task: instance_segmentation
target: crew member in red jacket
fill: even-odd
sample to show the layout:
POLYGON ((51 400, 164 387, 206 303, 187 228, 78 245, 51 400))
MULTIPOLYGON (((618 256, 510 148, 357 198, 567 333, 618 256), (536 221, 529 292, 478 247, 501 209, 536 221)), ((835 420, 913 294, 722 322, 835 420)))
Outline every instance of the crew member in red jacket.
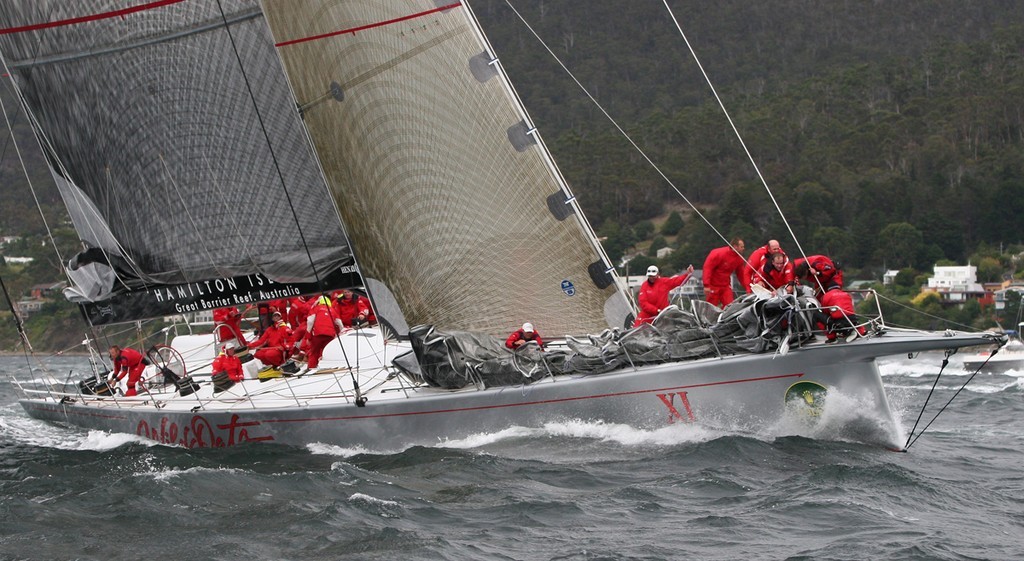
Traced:
POLYGON ((109 349, 109 355, 113 364, 112 380, 111 386, 116 386, 116 383, 127 376, 126 390, 124 395, 127 397, 138 395, 137 387, 142 375, 142 373, 146 365, 143 360, 144 356, 140 352, 130 348, 121 348, 118 346, 111 346, 109 349))
MULTIPOLYGON (((823 313, 817 323, 819 329, 823 329, 828 342, 836 341, 838 336, 845 336, 852 330, 857 321, 851 295, 833 283, 822 295, 820 300, 823 313)), ((856 328, 859 335, 863 336, 867 333, 864 327, 860 326, 856 328)))
POLYGON ((706 301, 710 303, 723 308, 732 302, 734 298, 731 279, 733 274, 742 282, 747 262, 742 253, 745 249, 745 242, 739 238, 734 238, 729 245, 714 249, 708 254, 703 267, 703 282, 706 301))
POLYGON ((270 366, 277 367, 282 365, 288 357, 288 350, 291 344, 291 335, 289 326, 283 321, 281 312, 274 312, 271 316, 271 325, 264 330, 260 338, 248 345, 250 349, 255 349, 254 356, 264 364, 270 366))
POLYGON ((307 365, 309 369, 317 368, 324 349, 345 327, 338 315, 335 307, 328 296, 320 296, 310 309, 307 320, 307 329, 310 341, 307 365))
POLYGON ((793 266, 785 255, 781 253, 772 254, 770 263, 766 262, 761 272, 761 282, 753 282, 750 284, 759 284, 770 290, 775 291, 784 287, 788 293, 793 293, 794 277, 793 266))
POLYGON ((833 285, 839 288, 843 288, 844 282, 842 272, 838 264, 828 257, 823 255, 812 255, 805 259, 801 258, 794 261, 794 272, 797 279, 811 287, 819 297, 833 285))
POLYGON ((213 320, 215 324, 221 324, 217 329, 217 336, 218 340, 221 344, 230 343, 231 346, 238 346, 247 345, 247 342, 242 331, 241 326, 242 315, 237 308, 233 306, 213 309, 213 320))
POLYGON ((214 359, 212 366, 212 373, 217 374, 221 372, 225 372, 230 380, 236 382, 242 381, 244 377, 241 360, 234 354, 234 347, 222 347, 221 353, 214 359))
POLYGON ((288 308, 289 299, 285 298, 283 299, 271 300, 267 303, 269 304, 271 313, 275 311, 280 312, 283 318, 287 318, 288 308))
POLYGON ((661 277, 657 266, 652 265, 648 268, 646 280, 642 283, 638 300, 640 311, 634 323, 634 328, 643 323, 649 323, 665 308, 669 306, 669 292, 674 288, 678 287, 688 280, 693 271, 693 265, 689 266, 685 273, 671 277, 661 277))
POLYGON ((760 276, 766 262, 770 263, 769 256, 776 253, 781 253, 785 254, 777 240, 770 240, 767 244, 754 250, 747 260, 748 266, 744 270, 744 276, 741 280, 746 291, 750 293, 750 285, 754 282, 761 280, 760 276))
POLYGON ((308 352, 309 339, 307 336, 307 331, 306 322, 310 305, 315 301, 312 297, 307 302, 302 296, 291 298, 288 307, 288 322, 292 329, 291 349, 290 354, 294 356, 299 353, 304 353, 308 352))
POLYGON ((515 350, 530 342, 534 342, 543 349, 543 342, 539 334, 531 323, 527 322, 522 327, 511 334, 505 342, 505 346, 510 349, 515 350))
POLYGON ((367 299, 358 296, 351 290, 345 289, 338 292, 336 298, 336 307, 338 314, 342 322, 345 327, 353 327, 353 325, 361 325, 367 322, 367 319, 370 314, 370 307, 367 299))

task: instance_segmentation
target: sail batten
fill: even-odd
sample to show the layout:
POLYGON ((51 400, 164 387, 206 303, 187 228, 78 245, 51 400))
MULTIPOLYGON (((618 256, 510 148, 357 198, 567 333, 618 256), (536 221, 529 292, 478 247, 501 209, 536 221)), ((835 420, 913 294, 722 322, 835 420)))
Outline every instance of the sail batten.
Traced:
POLYGON ((262 4, 299 106, 321 99, 332 84, 339 84, 344 96, 319 103, 304 112, 304 120, 365 275, 379 282, 396 301, 407 323, 503 335, 529 320, 551 336, 597 331, 621 323, 621 317, 610 319, 604 311, 607 301, 624 299, 614 286, 599 288, 591 281, 588 265, 603 258, 577 220, 559 220, 550 212, 547 198, 562 187, 537 142, 523 141, 519 147, 510 141, 508 131, 529 121, 503 80, 478 80, 481 57, 494 61, 462 2, 442 5, 426 0, 395 2, 357 1, 266 1, 262 4))

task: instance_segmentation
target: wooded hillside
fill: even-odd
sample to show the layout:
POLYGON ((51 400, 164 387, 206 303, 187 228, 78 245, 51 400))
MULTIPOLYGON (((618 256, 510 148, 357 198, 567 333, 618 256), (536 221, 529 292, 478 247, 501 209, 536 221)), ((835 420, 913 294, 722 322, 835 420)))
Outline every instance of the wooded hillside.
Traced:
MULTIPOLYGON (((867 2, 794 2, 673 2, 672 9, 805 251, 833 253, 851 267, 928 268, 941 258, 964 262, 983 244, 994 247, 1019 243, 1024 204, 1024 11, 1017 2, 867 2)), ((792 248, 794 244, 661 1, 632 2, 540 2, 528 7, 515 4, 528 22, 679 189, 725 236, 743 235, 756 245, 773 236, 792 248)), ((614 258, 652 229, 633 226, 666 214, 667 207, 684 207, 683 199, 652 170, 571 81, 503 1, 473 3, 497 51, 597 230, 608 237, 607 248, 614 258)), ((687 216, 675 259, 678 265, 701 262, 706 251, 722 241, 696 217, 687 216)))
MULTIPOLYGON (((928 268, 941 258, 961 262, 978 254, 1020 243, 1024 196, 1024 11, 1015 0, 826 1, 780 0, 765 2, 692 0, 671 2, 671 15, 658 0, 512 1, 530 27, 502 0, 481 0, 470 3, 507 71, 613 259, 653 242, 678 249, 664 264, 677 267, 701 263, 708 249, 723 244, 716 233, 689 210, 680 193, 696 205, 725 237, 743 235, 751 248, 774 236, 795 254, 795 244, 672 21, 673 14, 696 52, 801 245, 807 253, 829 253, 854 269, 928 268), (675 185, 678 194, 615 129, 532 34, 532 28, 675 185), (677 209, 684 225, 663 231, 661 222, 677 209)), ((59 200, 20 110, 3 86, 4 107, 32 173, 33 194, 8 136, 0 143, 0 234, 43 234, 37 198, 60 244, 75 245, 59 200)), ((57 278, 14 279, 16 288, 57 278)))

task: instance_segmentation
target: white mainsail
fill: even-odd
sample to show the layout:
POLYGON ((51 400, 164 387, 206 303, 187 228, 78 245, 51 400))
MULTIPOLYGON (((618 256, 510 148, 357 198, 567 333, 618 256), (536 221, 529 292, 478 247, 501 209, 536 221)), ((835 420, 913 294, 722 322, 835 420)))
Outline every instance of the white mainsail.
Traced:
POLYGON ((504 335, 530 320, 540 332, 556 336, 589 332, 623 324, 630 308, 608 272, 599 246, 575 210, 567 191, 536 136, 512 89, 508 86, 465 4, 424 0, 393 2, 365 1, 264 1, 264 10, 296 98, 364 275, 381 283, 368 282, 379 308, 393 296, 409 325, 428 323, 439 327, 504 335))

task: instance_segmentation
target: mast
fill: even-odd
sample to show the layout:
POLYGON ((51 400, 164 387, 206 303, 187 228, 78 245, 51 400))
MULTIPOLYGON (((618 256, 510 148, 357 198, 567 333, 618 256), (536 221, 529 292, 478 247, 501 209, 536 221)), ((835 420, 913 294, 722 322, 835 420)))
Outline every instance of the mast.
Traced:
POLYGON ((1 288, 9 309, 10 310, 20 337, 27 351, 32 352, 32 347, 30 342, 24 329, 24 323, 15 304, 13 303, 2 277, 0 277, 0 288, 1 288))

